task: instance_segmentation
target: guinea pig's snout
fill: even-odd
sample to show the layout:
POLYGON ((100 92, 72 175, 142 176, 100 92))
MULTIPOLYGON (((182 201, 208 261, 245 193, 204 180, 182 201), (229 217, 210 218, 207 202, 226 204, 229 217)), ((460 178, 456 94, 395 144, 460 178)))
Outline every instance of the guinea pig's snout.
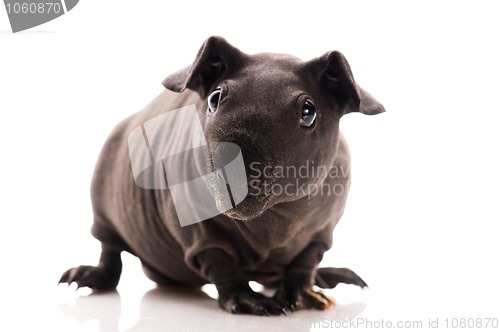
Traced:
POLYGON ((226 194, 231 195, 233 208, 225 211, 224 214, 238 220, 248 220, 253 219, 261 215, 270 205, 272 196, 269 191, 272 180, 262 177, 263 174, 261 170, 263 162, 262 150, 256 148, 256 146, 248 136, 242 135, 236 135, 231 137, 225 137, 226 142, 211 143, 211 161, 214 169, 222 170, 218 173, 217 181, 209 184, 214 188, 216 203, 219 208, 226 206, 224 199, 226 199, 226 194), (241 197, 242 199, 238 201, 234 197, 241 197), (237 161, 241 155, 241 164, 237 161), (231 192, 226 192, 226 183, 229 191, 231 192), (268 181, 267 185, 264 181, 268 181))

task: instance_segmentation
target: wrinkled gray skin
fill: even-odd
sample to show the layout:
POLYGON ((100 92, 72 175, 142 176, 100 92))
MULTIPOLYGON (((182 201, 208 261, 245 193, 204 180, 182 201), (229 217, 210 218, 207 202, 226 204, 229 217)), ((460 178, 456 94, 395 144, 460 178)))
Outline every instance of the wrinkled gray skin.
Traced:
POLYGON ((311 289, 314 283, 324 288, 333 287, 340 282, 366 286, 363 280, 349 269, 317 268, 323 254, 332 246, 332 233, 343 212, 347 196, 350 172, 335 177, 323 176, 300 178, 271 177, 264 180, 283 186, 290 183, 342 186, 344 193, 309 196, 301 191, 278 195, 263 188, 263 181, 249 185, 249 195, 237 207, 211 219, 185 227, 180 227, 169 190, 155 190, 141 189, 135 184, 131 169, 127 141, 129 133, 146 121, 162 113, 193 104, 197 107, 208 144, 212 142, 231 142, 240 146, 245 162, 249 183, 259 174, 249 164, 292 166, 314 165, 349 170, 350 160, 347 144, 339 130, 339 119, 349 111, 375 115, 384 111, 383 106, 356 84, 347 62, 341 53, 334 51, 307 62, 288 55, 270 54, 246 55, 219 37, 211 37, 204 43, 192 65, 164 79, 165 90, 143 110, 122 121, 114 130, 105 144, 96 167, 92 185, 92 199, 94 215, 92 234, 103 243, 99 266, 81 266, 68 270, 60 280, 96 289, 109 289, 117 286, 121 271, 120 251, 126 250, 140 258, 147 276, 159 284, 176 283, 199 285, 213 282, 219 291, 219 306, 232 313, 277 314, 303 307, 327 308, 332 302, 324 295, 311 289), (300 123, 306 98, 313 102, 318 112, 312 127, 302 127, 300 123), (251 280, 278 287, 276 294, 272 299, 253 292, 247 284, 251 280), (207 97, 216 87, 221 87, 221 99, 215 112, 208 112, 207 97))

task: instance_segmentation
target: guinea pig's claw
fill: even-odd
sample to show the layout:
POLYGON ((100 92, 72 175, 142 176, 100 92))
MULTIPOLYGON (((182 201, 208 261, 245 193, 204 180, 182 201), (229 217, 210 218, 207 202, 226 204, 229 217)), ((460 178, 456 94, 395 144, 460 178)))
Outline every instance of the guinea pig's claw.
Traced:
POLYGON ((251 314, 261 316, 267 316, 271 315, 275 316, 280 315, 286 315, 286 309, 271 298, 265 296, 265 295, 255 292, 249 288, 240 286, 238 287, 218 287, 219 295, 218 302, 220 307, 226 311, 237 314, 251 314))
POLYGON ((60 279, 58 284, 63 283, 68 283, 68 285, 74 282, 77 284, 77 289, 84 287, 88 287, 92 289, 101 290, 108 290, 116 288, 119 279, 119 275, 103 269, 99 267, 91 266, 84 266, 82 265, 68 270, 64 272, 60 279))

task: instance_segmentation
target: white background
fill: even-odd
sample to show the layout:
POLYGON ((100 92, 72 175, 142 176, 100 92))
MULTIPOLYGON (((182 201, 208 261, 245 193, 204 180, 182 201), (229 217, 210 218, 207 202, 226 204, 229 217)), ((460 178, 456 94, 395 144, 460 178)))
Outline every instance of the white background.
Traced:
POLYGON ((329 319, 364 318, 376 322, 422 321, 425 328, 430 318, 444 327, 446 318, 500 318, 498 255, 499 251, 499 128, 498 79, 500 74, 498 33, 500 26, 496 2, 365 1, 249 2, 209 1, 199 2, 178 1, 83 0, 65 16, 22 33, 12 34, 4 8, 0 8, 0 198, 1 330, 126 331, 268 330, 309 331, 308 324, 329 319), (87 296, 88 292, 55 286, 61 272, 74 265, 96 263, 100 245, 88 233, 92 218, 88 187, 96 158, 109 131, 122 118, 141 109, 162 90, 161 79, 191 62, 203 41, 210 35, 219 34, 247 53, 269 51, 293 54, 306 60, 335 48, 345 53, 358 82, 384 104, 388 113, 373 117, 351 114, 342 119, 341 127, 349 143, 353 161, 353 184, 346 212, 334 235, 334 245, 322 265, 351 267, 371 285, 365 292, 345 285, 328 292, 339 304, 327 312, 299 312, 286 317, 267 318, 229 315, 219 310, 215 301, 191 291, 159 290, 143 276, 137 259, 124 255, 125 267, 118 293, 87 296))

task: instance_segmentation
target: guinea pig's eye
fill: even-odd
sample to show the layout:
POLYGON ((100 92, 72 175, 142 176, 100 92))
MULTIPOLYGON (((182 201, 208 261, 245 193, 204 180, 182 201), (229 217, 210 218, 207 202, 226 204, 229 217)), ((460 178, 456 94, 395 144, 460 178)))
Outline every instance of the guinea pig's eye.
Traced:
POLYGON ((219 87, 217 87, 213 92, 212 91, 208 97, 208 108, 209 112, 213 113, 213 112, 217 111, 221 95, 221 88, 219 87))
POLYGON ((310 127, 313 125, 316 118, 316 109, 314 105, 311 100, 306 100, 304 103, 302 111, 302 117, 300 121, 300 126, 305 127, 310 127))

